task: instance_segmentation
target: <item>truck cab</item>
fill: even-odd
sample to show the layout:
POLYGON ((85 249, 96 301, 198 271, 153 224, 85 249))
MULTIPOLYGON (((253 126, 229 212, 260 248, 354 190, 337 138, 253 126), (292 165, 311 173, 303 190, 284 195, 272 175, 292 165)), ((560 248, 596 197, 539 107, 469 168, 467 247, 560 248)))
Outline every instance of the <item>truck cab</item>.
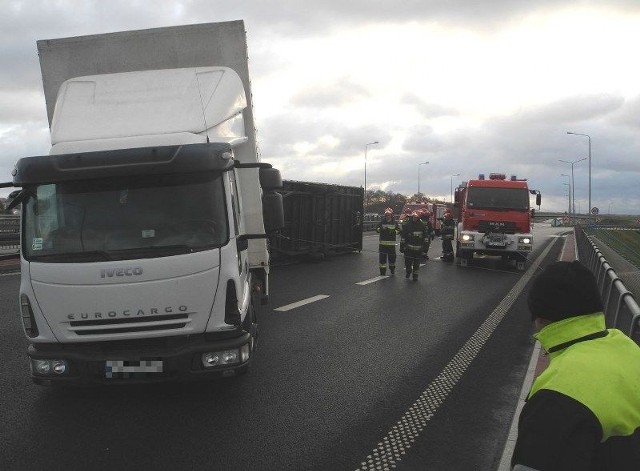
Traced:
POLYGON ((20 302, 23 326, 30 345, 28 349, 33 380, 38 384, 146 382, 236 375, 247 370, 255 349, 257 334, 256 306, 268 298, 269 255, 265 239, 269 233, 282 227, 282 198, 275 190, 283 185, 278 171, 258 161, 252 126, 245 125, 246 93, 237 72, 227 67, 213 67, 152 70, 78 77, 65 81, 59 92, 51 128, 52 144, 50 155, 23 158, 15 165, 13 184, 22 189, 15 201, 22 203, 21 279, 20 302))
POLYGON ((541 195, 535 190, 529 190, 527 180, 513 177, 507 179, 505 174, 492 173, 487 180, 482 173, 478 178, 465 182, 455 190, 455 206, 461 211, 458 223, 456 256, 464 267, 472 260, 474 254, 482 254, 499 256, 505 260, 514 261, 518 270, 524 270, 526 261, 533 248, 533 236, 531 229, 530 194, 536 194, 536 203, 540 205, 541 195))

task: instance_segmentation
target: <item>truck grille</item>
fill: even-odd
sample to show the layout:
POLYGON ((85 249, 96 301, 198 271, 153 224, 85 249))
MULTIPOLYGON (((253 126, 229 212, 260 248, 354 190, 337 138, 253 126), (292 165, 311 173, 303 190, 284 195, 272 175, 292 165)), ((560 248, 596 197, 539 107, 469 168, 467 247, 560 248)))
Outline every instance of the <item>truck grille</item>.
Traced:
POLYGON ((509 221, 479 221, 478 228, 478 232, 482 233, 493 232, 512 234, 516 233, 516 223, 509 221))
POLYGON ((150 331, 182 329, 191 322, 189 315, 190 313, 181 313, 179 314, 157 316, 150 316, 142 318, 126 318, 98 319, 79 321, 71 321, 69 325, 69 330, 77 335, 82 336, 100 335, 120 333, 151 332, 150 331))

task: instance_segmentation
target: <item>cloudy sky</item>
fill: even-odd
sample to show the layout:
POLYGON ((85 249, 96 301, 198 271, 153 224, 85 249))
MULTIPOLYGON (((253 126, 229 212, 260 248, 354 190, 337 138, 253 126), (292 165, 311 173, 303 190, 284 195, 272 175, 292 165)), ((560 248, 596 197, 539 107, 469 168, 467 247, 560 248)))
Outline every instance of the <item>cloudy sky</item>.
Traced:
MULTIPOLYGON (((363 186, 366 143, 379 141, 367 151, 367 187, 408 194, 417 192, 419 182, 422 193, 449 199, 451 186, 481 173, 500 172, 525 178, 543 194, 542 210, 566 210, 569 166, 558 160, 576 161, 588 156, 588 137, 568 135, 567 131, 590 135, 592 147, 592 205, 605 212, 640 215, 640 0, 317 0, 155 0, 0 0, 0 181, 10 181, 13 164, 22 156, 47 154, 50 143, 36 47, 36 40, 178 25, 244 19, 247 32, 258 141, 262 159, 281 168, 284 178, 363 186)), ((576 208, 585 212, 588 206, 588 162, 575 163, 576 208)))

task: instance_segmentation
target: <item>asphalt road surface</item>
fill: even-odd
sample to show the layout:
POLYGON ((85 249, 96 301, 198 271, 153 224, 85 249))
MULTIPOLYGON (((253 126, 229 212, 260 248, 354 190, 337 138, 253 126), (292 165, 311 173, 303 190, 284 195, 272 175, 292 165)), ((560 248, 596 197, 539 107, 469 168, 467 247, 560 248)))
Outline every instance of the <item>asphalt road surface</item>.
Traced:
POLYGON ((365 236, 364 251, 330 258, 324 261, 276 267, 272 272, 270 305, 259 312, 260 337, 257 355, 247 376, 201 383, 130 386, 82 389, 46 388, 32 384, 28 374, 27 345, 20 325, 17 299, 19 275, 0 275, 0 357, 4 366, 0 378, 0 470, 383 470, 494 470, 498 466, 533 346, 532 330, 525 304, 528 280, 539 267, 557 258, 562 246, 562 229, 535 224, 536 247, 525 272, 518 272, 494 257, 477 258, 468 269, 440 261, 440 240, 436 239, 417 283, 403 278, 403 257, 399 254, 397 275, 379 279, 376 236, 365 236))

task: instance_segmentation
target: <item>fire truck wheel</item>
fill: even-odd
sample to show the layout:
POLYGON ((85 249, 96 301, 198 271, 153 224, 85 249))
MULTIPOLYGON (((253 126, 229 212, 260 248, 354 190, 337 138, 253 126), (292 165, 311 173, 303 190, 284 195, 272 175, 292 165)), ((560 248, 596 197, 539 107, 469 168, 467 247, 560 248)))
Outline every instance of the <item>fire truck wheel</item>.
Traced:
POLYGON ((458 257, 460 261, 460 265, 464 267, 468 266, 471 262, 473 258, 473 251, 469 250, 459 249, 457 252, 457 257, 458 257))

